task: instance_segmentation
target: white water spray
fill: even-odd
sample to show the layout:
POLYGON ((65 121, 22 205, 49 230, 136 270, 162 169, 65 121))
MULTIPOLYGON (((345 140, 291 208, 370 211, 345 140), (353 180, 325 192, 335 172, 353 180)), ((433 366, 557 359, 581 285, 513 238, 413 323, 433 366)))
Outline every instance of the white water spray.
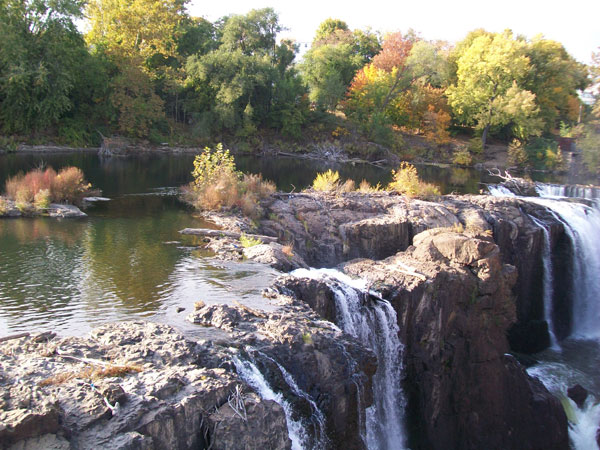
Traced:
POLYGON ((232 360, 240 377, 254 389, 255 389, 262 399, 276 401, 283 409, 285 414, 289 436, 292 443, 292 450, 308 450, 308 434, 303 425, 300 421, 294 420, 292 415, 293 411, 292 407, 283 397, 281 393, 274 392, 272 388, 254 363, 234 357, 232 360))
MULTIPOLYGON (((323 280, 331 288, 335 296, 338 326, 372 349, 377 356, 378 368, 373 381, 374 405, 367 409, 367 444, 369 449, 391 450, 405 448, 405 436, 403 424, 405 401, 401 387, 403 347, 398 338, 399 330, 396 313, 390 303, 382 299, 363 306, 363 300, 368 293, 365 281, 352 279, 346 275, 334 269, 300 269, 291 273, 295 276, 323 280)), ((372 296, 377 294, 371 291, 372 296)))
POLYGON ((530 216, 532 220, 543 232, 544 240, 544 244, 542 256, 543 266, 543 295, 544 317, 548 325, 548 329, 551 345, 555 349, 559 347, 554 331, 553 319, 552 315, 553 307, 553 284, 552 259, 550 237, 549 233, 544 224, 534 217, 530 216))

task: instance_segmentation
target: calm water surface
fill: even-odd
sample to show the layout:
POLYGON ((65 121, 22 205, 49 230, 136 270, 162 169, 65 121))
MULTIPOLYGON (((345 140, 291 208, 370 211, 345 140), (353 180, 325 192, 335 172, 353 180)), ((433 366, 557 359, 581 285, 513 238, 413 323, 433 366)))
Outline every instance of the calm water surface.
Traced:
MULTIPOLYGON (((0 220, 0 336, 20 331, 53 330, 66 334, 83 334, 100 323, 131 318, 150 318, 185 326, 184 318, 197 300, 263 302, 260 292, 277 273, 256 264, 230 264, 225 266, 199 251, 194 237, 182 237, 177 231, 187 227, 210 227, 177 199, 177 188, 191 180, 193 155, 149 155, 132 158, 99 158, 96 153, 74 153, 70 154, 16 154, 0 155, 0 191, 7 177, 45 165, 57 169, 71 165, 81 168, 89 181, 112 200, 98 203, 87 209, 88 218, 64 220, 40 218, 0 220), (174 311, 182 306, 187 310, 179 314, 174 311)), ((309 185, 317 172, 327 167, 323 162, 297 159, 236 157, 237 166, 242 171, 262 174, 284 191, 299 190, 309 185)), ((482 182, 491 182, 481 173, 467 169, 442 169, 430 166, 418 167, 421 178, 440 185, 442 192, 478 192, 482 182)), ((390 170, 366 165, 331 165, 344 178, 386 184, 391 180, 390 170)))

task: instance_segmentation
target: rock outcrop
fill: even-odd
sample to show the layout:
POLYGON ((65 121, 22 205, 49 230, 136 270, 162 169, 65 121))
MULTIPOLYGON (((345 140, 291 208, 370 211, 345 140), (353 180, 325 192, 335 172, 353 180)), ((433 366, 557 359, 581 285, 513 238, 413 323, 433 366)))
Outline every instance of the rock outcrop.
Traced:
POLYGON ((0 344, 0 448, 21 449, 47 448, 76 449, 99 448, 157 449, 211 448, 215 449, 256 448, 290 449, 287 412, 281 402, 263 398, 238 371, 236 361, 252 361, 275 393, 291 406, 294 421, 307 424, 305 442, 316 448, 323 442, 330 448, 364 449, 361 433, 365 410, 372 401, 371 378, 377 367, 373 354, 334 326, 322 320, 304 304, 273 294, 275 302, 282 304, 277 312, 266 313, 241 306, 205 305, 200 302, 189 319, 196 323, 225 330, 213 340, 193 342, 169 326, 146 322, 126 322, 102 326, 83 338, 56 338, 52 335, 17 336, 0 344), (316 412, 322 423, 313 420, 316 412), (287 377, 296 381, 293 387, 287 377))
POLYGON ((415 235, 427 229, 455 227, 461 229, 491 232, 504 263, 514 265, 520 274, 513 288, 515 296, 517 319, 510 331, 511 348, 517 352, 532 353, 540 351, 549 345, 548 326, 544 318, 543 295, 543 260, 544 232, 531 216, 544 223, 550 230, 553 259, 556 274, 554 288, 555 334, 561 339, 570 333, 572 300, 569 279, 570 241, 566 235, 563 224, 544 207, 518 198, 500 198, 489 196, 445 196, 434 202, 407 199, 394 193, 383 192, 370 194, 352 193, 341 195, 322 193, 307 193, 278 197, 269 205, 264 206, 269 218, 261 223, 260 231, 264 234, 279 237, 281 241, 293 242, 294 251, 312 267, 330 267, 355 258, 383 259, 406 249, 412 244, 415 235))
POLYGON ((87 215, 74 205, 51 203, 47 209, 36 209, 31 204, 29 209, 19 209, 14 201, 1 197, 0 198, 0 218, 5 217, 11 218, 25 216, 45 216, 57 218, 76 218, 87 217, 87 215))
MULTIPOLYGON (((407 392, 411 448, 458 449, 497 448, 568 448, 567 420, 559 401, 552 396, 537 379, 530 378, 509 352, 506 331, 517 318, 511 289, 517 280, 517 272, 514 266, 503 264, 499 247, 494 243, 490 232, 461 232, 450 229, 430 229, 413 237, 413 246, 384 260, 358 259, 342 265, 344 272, 366 280, 392 303, 397 312, 406 359, 404 388, 407 392)), ((310 304, 326 318, 336 317, 335 306, 326 284, 313 280, 284 277, 277 282, 281 290, 293 293, 310 304)))

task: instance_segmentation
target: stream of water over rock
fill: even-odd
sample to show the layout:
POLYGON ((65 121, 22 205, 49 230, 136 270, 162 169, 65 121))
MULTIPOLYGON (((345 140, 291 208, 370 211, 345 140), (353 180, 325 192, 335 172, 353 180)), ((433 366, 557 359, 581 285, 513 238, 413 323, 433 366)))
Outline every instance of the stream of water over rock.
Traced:
MULTIPOLYGON (((561 342, 557 342, 552 331, 552 298, 551 287, 553 283, 551 265, 549 235, 543 224, 537 220, 533 221, 544 230, 544 308, 550 331, 552 347, 535 356, 539 363, 529 368, 528 373, 541 379, 548 389, 561 399, 570 419, 569 434, 573 448, 579 450, 598 449, 596 432, 600 423, 600 379, 598 371, 600 359, 600 207, 597 188, 574 186, 565 186, 538 184, 535 189, 541 197, 522 197, 528 201, 543 205, 553 212, 554 216, 565 225, 565 230, 573 246, 572 258, 573 314, 571 335, 561 342), (579 383, 589 391, 590 395, 582 408, 578 408, 574 401, 566 396, 567 389, 579 383), (585 199, 581 202, 573 201, 578 198, 585 199), (585 200, 591 201, 592 207, 585 200)), ((490 186, 490 193, 497 196, 515 196, 503 186, 490 186)))
POLYGON ((299 269, 291 273, 295 276, 322 280, 331 288, 335 296, 337 319, 336 324, 376 353, 378 368, 373 380, 374 405, 367 409, 366 434, 367 447, 371 450, 379 449, 388 450, 405 448, 405 435, 403 421, 406 402, 401 388, 403 346, 400 341, 396 312, 388 301, 384 300, 375 292, 369 290, 364 281, 353 279, 334 269, 299 269))

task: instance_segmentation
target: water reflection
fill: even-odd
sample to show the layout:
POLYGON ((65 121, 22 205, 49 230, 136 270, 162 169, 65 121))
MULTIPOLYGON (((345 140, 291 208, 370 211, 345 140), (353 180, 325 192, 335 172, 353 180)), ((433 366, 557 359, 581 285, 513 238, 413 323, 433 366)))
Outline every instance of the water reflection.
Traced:
MULTIPOLYGON (((274 272, 262 266, 214 263, 207 252, 196 248, 201 239, 193 236, 180 237, 178 230, 187 227, 206 227, 210 225, 195 217, 176 197, 178 187, 190 181, 193 155, 143 155, 139 157, 103 159, 92 153, 73 153, 60 155, 22 154, 0 155, 0 187, 8 177, 44 164, 58 169, 71 165, 81 168, 90 182, 101 189, 110 201, 97 203, 88 210, 89 217, 81 220, 15 219, 0 221, 0 335, 27 330, 51 330, 72 334, 80 334, 101 323, 138 317, 153 318, 186 327, 182 314, 173 313, 178 306, 190 311, 197 300, 230 302, 234 300, 269 306, 260 295, 261 288, 269 284, 274 272)), ((311 184, 316 172, 330 168, 340 171, 341 176, 359 182, 364 178, 372 184, 387 184, 391 177, 390 170, 364 165, 326 165, 321 161, 275 158, 237 157, 237 166, 242 171, 262 174, 286 191, 299 190, 311 184)), ((469 169, 445 169, 428 166, 418 166, 419 173, 424 180, 442 185, 442 192, 478 192, 483 174, 469 169)))

